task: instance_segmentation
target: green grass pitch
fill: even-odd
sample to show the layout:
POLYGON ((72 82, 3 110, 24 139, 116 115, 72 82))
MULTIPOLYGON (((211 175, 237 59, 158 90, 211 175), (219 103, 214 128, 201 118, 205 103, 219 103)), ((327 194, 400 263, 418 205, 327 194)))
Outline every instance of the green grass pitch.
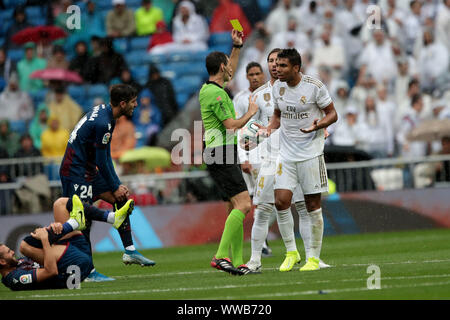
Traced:
MULTIPOLYGON (((217 248, 216 244, 159 249, 142 251, 147 256, 157 262, 157 266, 144 268, 136 265, 126 266, 121 262, 121 252, 94 254, 94 262, 99 272, 114 277, 117 281, 101 283, 81 283, 81 290, 52 290, 21 292, 13 292, 3 286, 0 287, 0 300, 46 299, 57 300, 130 299, 137 300, 146 299, 170 300, 204 299, 233 300, 344 299, 450 299, 450 229, 435 229, 434 230, 333 236, 325 237, 323 242, 322 259, 333 267, 313 272, 298 272, 299 266, 304 265, 304 260, 290 272, 284 273, 279 272, 278 268, 284 257, 284 248, 281 241, 274 241, 270 243, 274 253, 273 257, 263 259, 263 274, 257 275, 235 277, 209 267, 210 260, 217 248), (367 289, 368 278, 375 274, 367 272, 370 265, 379 266, 381 289, 367 289)), ((244 251, 247 260, 250 253, 250 243, 246 241, 244 251)), ((298 238, 297 245, 303 258, 303 244, 298 238)), ((370 284, 377 283, 369 279, 370 284)))

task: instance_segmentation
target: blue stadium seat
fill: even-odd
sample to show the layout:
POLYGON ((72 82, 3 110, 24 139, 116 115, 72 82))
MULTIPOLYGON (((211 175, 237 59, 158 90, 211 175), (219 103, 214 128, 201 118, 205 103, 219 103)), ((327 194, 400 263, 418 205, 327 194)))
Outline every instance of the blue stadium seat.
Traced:
POLYGON ((149 36, 145 36, 143 37, 135 37, 130 39, 130 48, 132 51, 137 50, 146 50, 148 46, 150 41, 150 37, 149 36))
POLYGON ((120 53, 125 54, 129 49, 129 42, 127 38, 117 38, 113 40, 113 45, 115 50, 120 53))
POLYGON ((44 6, 27 6, 25 9, 27 17, 29 20, 35 18, 44 17, 45 19, 46 13, 46 7, 44 6))
POLYGON ((264 14, 268 14, 272 6, 272 0, 257 0, 258 6, 260 9, 264 14))
POLYGON ((159 64, 166 63, 168 60, 166 55, 162 54, 146 54, 145 61, 147 63, 159 64))
POLYGON ((85 101, 87 97, 87 91, 85 86, 77 85, 69 85, 67 89, 69 95, 81 106, 85 101))
POLYGON ((211 46, 210 47, 211 52, 214 51, 218 51, 223 52, 227 54, 231 53, 232 45, 231 43, 229 44, 218 44, 211 46))
POLYGON ((59 181, 60 179, 59 172, 60 164, 48 164, 44 166, 44 172, 47 176, 50 181, 59 181))
POLYGON ((96 8, 99 10, 105 10, 103 11, 109 10, 113 7, 112 2, 112 0, 97 0, 96 3, 96 8))
POLYGON ((184 93, 192 93, 199 89, 203 81, 201 77, 197 75, 192 75, 188 76, 185 76, 178 78, 173 82, 174 88, 177 94, 184 93))
POLYGON ((109 94, 108 88, 106 85, 102 84, 96 84, 92 85, 88 85, 87 88, 87 98, 91 98, 92 99, 96 97, 101 97, 103 98, 108 96, 109 94))
POLYGON ((134 11, 140 7, 142 2, 142 0, 127 0, 126 3, 127 7, 133 9, 134 11))
POLYGON ((168 60, 172 62, 185 62, 192 61, 192 52, 175 52, 177 53, 172 53, 168 55, 168 60))
POLYGON ((20 136, 28 131, 28 126, 26 121, 22 120, 13 120, 15 121, 10 121, 10 127, 11 131, 18 133, 20 136))
POLYGON ((209 45, 211 46, 227 44, 231 47, 232 43, 232 40, 229 32, 221 32, 219 33, 212 33, 210 36, 209 41, 209 45))
POLYGON ((142 66, 133 66, 129 69, 131 69, 132 78, 133 78, 139 83, 142 85, 143 85, 147 82, 148 78, 149 67, 148 65, 144 65, 142 66))
POLYGON ((25 4, 27 0, 3 0, 3 3, 6 8, 14 8, 20 5, 24 5, 25 4))
POLYGON ((184 109, 186 103, 190 97, 191 94, 189 93, 180 93, 176 94, 176 99, 178 106, 180 110, 184 109))
POLYGON ((196 61, 204 63, 205 61, 205 59, 209 52, 210 51, 207 50, 203 51, 199 51, 191 52, 191 61, 196 61))
POLYGON ((148 53, 144 50, 135 50, 137 51, 132 51, 126 54, 125 55, 126 62, 131 66, 140 65, 146 64, 148 53))
POLYGON ((33 101, 35 108, 41 103, 44 102, 45 98, 47 94, 48 90, 47 88, 43 88, 39 90, 34 92, 29 92, 29 94, 33 101))
POLYGON ((45 16, 39 16, 37 17, 33 17, 29 19, 28 18, 28 22, 35 26, 39 26, 46 25, 46 21, 47 21, 45 16))
POLYGON ((184 62, 182 63, 173 63, 169 64, 170 69, 174 71, 176 73, 177 77, 188 75, 194 75, 202 77, 202 79, 206 77, 207 75, 207 71, 204 62, 184 62))
POLYGON ((9 58, 13 61, 17 62, 23 58, 24 56, 24 49, 20 48, 18 49, 9 49, 7 54, 9 58))

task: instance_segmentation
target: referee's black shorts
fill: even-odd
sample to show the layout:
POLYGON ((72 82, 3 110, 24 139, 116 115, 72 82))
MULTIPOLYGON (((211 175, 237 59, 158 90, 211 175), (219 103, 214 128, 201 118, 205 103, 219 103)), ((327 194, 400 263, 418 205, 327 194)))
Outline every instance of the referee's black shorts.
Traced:
POLYGON ((237 156, 237 145, 226 147, 234 150, 229 150, 232 154, 233 158, 224 159, 227 152, 224 153, 224 157, 220 156, 217 158, 222 160, 214 162, 212 161, 218 152, 223 152, 218 150, 222 147, 214 148, 205 148, 205 158, 204 156, 208 171, 221 192, 222 199, 229 202, 231 198, 244 191, 248 191, 237 156))

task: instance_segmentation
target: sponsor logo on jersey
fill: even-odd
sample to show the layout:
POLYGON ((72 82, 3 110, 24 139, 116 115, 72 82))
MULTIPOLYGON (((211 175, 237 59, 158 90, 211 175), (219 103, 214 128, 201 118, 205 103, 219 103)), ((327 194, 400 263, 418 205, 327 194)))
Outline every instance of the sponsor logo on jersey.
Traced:
POLYGON ((108 132, 106 133, 105 134, 102 139, 102 143, 104 144, 108 144, 110 140, 111 136, 112 135, 108 132))
POLYGON ((32 278, 31 274, 27 274, 25 275, 21 275, 19 279, 20 283, 24 284, 28 284, 32 282, 32 278))

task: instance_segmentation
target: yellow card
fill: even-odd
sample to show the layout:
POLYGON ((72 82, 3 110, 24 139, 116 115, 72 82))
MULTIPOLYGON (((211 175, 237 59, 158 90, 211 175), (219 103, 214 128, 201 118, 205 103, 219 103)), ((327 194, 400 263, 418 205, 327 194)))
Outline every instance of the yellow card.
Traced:
POLYGON ((243 28, 238 19, 232 19, 234 20, 230 20, 230 22, 234 29, 240 32, 244 31, 243 30, 243 28))

